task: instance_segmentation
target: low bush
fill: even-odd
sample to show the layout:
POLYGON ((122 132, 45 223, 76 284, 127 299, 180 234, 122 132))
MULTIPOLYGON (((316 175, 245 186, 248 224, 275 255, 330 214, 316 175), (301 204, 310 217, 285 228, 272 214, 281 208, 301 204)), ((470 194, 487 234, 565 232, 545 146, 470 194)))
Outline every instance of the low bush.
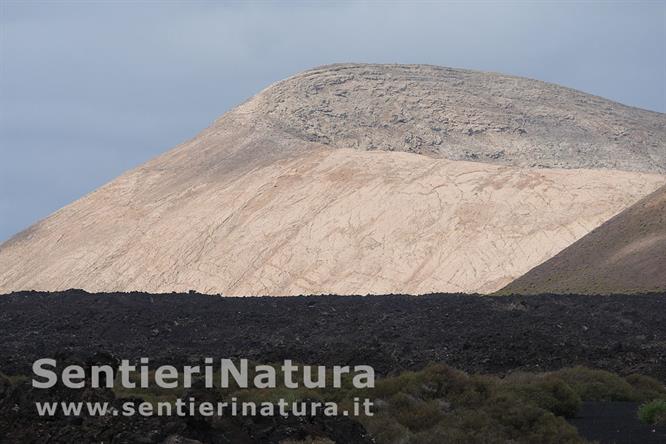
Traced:
POLYGON ((641 400, 650 400, 660 398, 666 398, 666 386, 658 380, 647 376, 637 374, 633 374, 626 377, 625 379, 634 389, 641 400))
POLYGON ((389 413, 392 418, 400 424, 412 431, 418 431, 430 428, 436 424, 441 420, 443 414, 436 400, 427 400, 419 399, 405 393, 397 393, 389 399, 389 413))
MULTIPOLYGON (((268 390, 228 388, 219 390, 217 396, 227 400, 235 396, 239 401, 272 402, 283 399, 289 402, 303 399, 338 402, 340 408, 349 410, 355 397, 372 399, 374 403, 373 416, 356 417, 378 444, 455 443, 582 443, 582 439, 565 418, 574 417, 583 401, 645 401, 657 398, 666 398, 666 390, 660 381, 637 374, 624 378, 605 371, 577 367, 539 374, 517 372, 502 378, 468 374, 441 364, 429 366, 419 371, 404 372, 396 376, 377 379, 374 389, 357 389, 346 379, 341 389, 287 389, 282 386, 268 390)), ((643 405, 640 419, 651 424, 666 420, 666 400, 643 405)), ((181 389, 172 391, 134 390, 138 395, 155 402, 181 394, 181 389)))
POLYGON ((576 443, 583 442, 574 428, 567 423, 563 416, 573 416, 582 403, 576 392, 561 379, 527 374, 519 380, 514 378, 501 379, 493 377, 466 374, 443 365, 432 365, 419 372, 408 372, 392 378, 386 378, 378 381, 377 388, 363 395, 376 399, 375 416, 359 418, 378 443, 478 443, 501 443, 505 442, 528 443, 576 443))
POLYGON ((666 425, 666 399, 657 399, 642 405, 638 411, 638 416, 641 422, 652 425, 666 425))
POLYGON ((506 384, 504 389, 519 396, 523 401, 531 403, 558 416, 573 417, 577 413, 581 406, 582 402, 580 397, 569 385, 559 378, 552 376, 536 378, 532 381, 516 384, 506 384))
POLYGON ((549 373, 550 375, 559 378, 571 387, 583 401, 640 401, 640 395, 631 384, 621 377, 607 371, 590 369, 578 366, 549 373))

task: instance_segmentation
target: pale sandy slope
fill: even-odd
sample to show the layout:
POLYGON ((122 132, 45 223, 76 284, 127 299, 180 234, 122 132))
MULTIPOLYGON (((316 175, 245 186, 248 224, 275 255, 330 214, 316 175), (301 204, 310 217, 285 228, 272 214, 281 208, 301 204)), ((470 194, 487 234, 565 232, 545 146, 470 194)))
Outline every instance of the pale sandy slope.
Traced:
POLYGON ((28 289, 53 290, 76 287, 92 291, 135 290, 162 292, 187 290, 234 295, 320 293, 421 293, 433 291, 495 291, 550 257, 666 182, 666 122, 663 114, 640 110, 551 84, 503 75, 416 65, 338 65, 307 71, 272 86, 222 117, 195 138, 124 175, 24 231, 0 246, 0 293, 28 289))
POLYGON ((663 176, 625 172, 521 169, 470 162, 439 160, 408 153, 369 152, 342 150, 320 150, 250 171, 242 177, 201 185, 155 199, 149 206, 132 207, 132 188, 139 185, 130 175, 63 210, 36 228, 39 238, 18 240, 4 248, 0 257, 0 292, 21 288, 44 289, 83 288, 92 291, 128 290, 139 289, 154 292, 193 290, 231 295, 283 295, 330 292, 342 294, 407 292, 416 294, 435 291, 493 292, 568 245, 664 182, 663 176))

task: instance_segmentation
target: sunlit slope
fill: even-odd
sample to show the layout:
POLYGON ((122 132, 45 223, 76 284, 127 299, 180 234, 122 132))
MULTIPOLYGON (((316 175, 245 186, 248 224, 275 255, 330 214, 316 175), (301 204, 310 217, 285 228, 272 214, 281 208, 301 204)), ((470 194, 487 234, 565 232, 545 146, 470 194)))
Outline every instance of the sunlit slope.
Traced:
POLYGON ((663 182, 663 177, 637 173, 578 170, 528 170, 478 163, 432 159, 409 153, 366 152, 340 149, 316 151, 259 168, 234 179, 222 180, 151 198, 149 205, 132 204, 141 183, 132 174, 64 209, 0 251, 0 276, 2 292, 20 288, 47 289, 82 288, 90 291, 135 290, 162 292, 190 290, 231 295, 288 295, 306 293, 421 293, 437 291, 493 292, 562 249, 663 182))

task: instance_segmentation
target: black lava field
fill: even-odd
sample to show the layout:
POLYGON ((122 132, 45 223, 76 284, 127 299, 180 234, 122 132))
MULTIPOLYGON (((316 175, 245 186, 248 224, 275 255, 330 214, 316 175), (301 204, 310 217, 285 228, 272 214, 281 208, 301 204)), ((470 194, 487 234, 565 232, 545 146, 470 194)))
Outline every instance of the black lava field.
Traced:
POLYGON ((274 363, 289 359, 299 363, 331 366, 362 364, 372 365, 379 375, 395 374, 406 369, 419 369, 431 362, 441 362, 468 372, 501 374, 516 370, 543 371, 578 365, 609 370, 620 374, 641 373, 666 381, 666 294, 599 296, 552 295, 495 297, 442 294, 423 296, 322 296, 271 298, 228 298, 196 294, 91 294, 78 290, 54 293, 24 292, 0 296, 0 370, 6 374, 28 374, 35 359, 60 355, 84 359, 99 353, 110 354, 119 359, 150 358, 152 364, 184 365, 205 358, 243 358, 262 363, 274 363))

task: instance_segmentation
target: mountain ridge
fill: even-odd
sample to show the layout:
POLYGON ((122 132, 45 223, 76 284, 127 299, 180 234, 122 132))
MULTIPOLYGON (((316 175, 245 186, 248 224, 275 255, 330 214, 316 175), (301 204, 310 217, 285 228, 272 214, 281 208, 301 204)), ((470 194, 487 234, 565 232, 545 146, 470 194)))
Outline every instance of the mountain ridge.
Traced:
POLYGON ((92 291, 196 291, 239 295, 321 293, 424 293, 436 291, 495 291, 552 256, 664 183, 661 167, 666 159, 652 159, 650 144, 666 148, 666 129, 653 127, 664 115, 614 105, 616 110, 597 111, 597 99, 583 95, 573 119, 564 119, 553 131, 547 110, 533 107, 558 86, 539 92, 542 82, 506 77, 445 68, 391 65, 346 65, 306 72, 309 83, 297 76, 278 82, 222 116, 196 137, 126 173, 0 245, 0 293, 15 290, 81 288, 92 291), (614 114, 618 127, 634 125, 624 138, 633 140, 611 164, 602 155, 591 170, 579 166, 616 146, 605 144, 612 129, 599 124, 599 115, 614 114), (538 156, 560 146, 550 142, 557 136, 571 144, 581 142, 589 151, 564 150, 555 155, 538 156), (502 109, 524 114, 525 132, 491 130, 516 121, 502 109), (540 168, 524 165, 530 152, 535 154, 533 163, 568 163, 566 168, 540 168), (371 140, 385 140, 385 145, 371 150, 371 140), (440 133, 441 144, 430 144, 432 133, 440 133), (628 167, 646 171, 619 171, 617 162, 628 167), (541 137, 543 146, 524 142, 541 137), (500 145, 505 148, 503 156, 493 157, 500 145), (521 249, 523 259, 507 258, 521 249), (423 83, 404 77, 416 73, 423 83), (464 101, 454 100, 468 88, 464 101), (642 115, 649 124, 634 122, 642 115), (337 96, 343 86, 348 93, 337 96), (467 131, 477 125, 482 131, 467 131))

